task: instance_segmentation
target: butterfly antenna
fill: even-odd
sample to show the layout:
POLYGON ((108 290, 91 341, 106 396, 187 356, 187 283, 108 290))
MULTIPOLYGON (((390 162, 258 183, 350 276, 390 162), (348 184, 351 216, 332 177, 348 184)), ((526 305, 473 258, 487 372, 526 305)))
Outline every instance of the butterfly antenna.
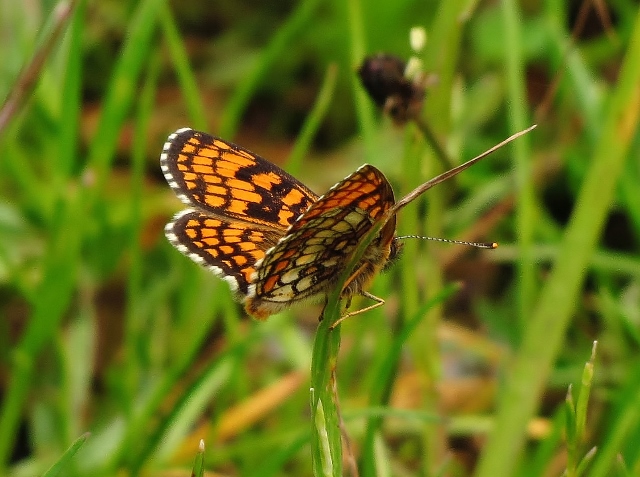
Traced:
POLYGON ((530 127, 514 134, 508 138, 479 155, 472 159, 450 170, 443 173, 419 186, 403 198, 397 202, 393 208, 388 212, 392 215, 396 213, 405 206, 432 187, 458 174, 505 145, 534 129, 536 125, 530 127))
POLYGON ((495 242, 473 242, 454 240, 442 238, 425 236, 413 235, 405 235, 396 237, 397 240, 408 239, 420 239, 441 242, 470 246, 483 249, 494 249, 498 247, 498 244, 495 242))

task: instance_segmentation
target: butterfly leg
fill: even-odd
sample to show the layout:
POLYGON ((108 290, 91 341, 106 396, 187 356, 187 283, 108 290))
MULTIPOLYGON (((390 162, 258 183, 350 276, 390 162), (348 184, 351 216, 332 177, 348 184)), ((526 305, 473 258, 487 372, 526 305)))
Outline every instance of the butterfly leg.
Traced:
MULTIPOLYGON (((328 302, 326 300, 318 319, 318 321, 322 321, 324 316, 325 310, 328 302)), ((345 308, 349 308, 351 305, 352 300, 352 296, 347 296, 346 301, 345 308)), ((373 299, 378 301, 378 297, 374 297, 373 295, 369 296, 368 295, 370 294, 364 295, 367 292, 364 292, 363 295, 373 299)), ((332 329, 336 326, 335 325, 330 328, 332 329)), ((342 320, 344 317, 339 320, 339 321, 343 321, 342 320)), ((354 313, 357 314, 358 312, 354 313)))
POLYGON ((366 297, 376 302, 375 303, 366 307, 347 313, 341 317, 334 323, 331 325, 330 329, 333 329, 343 321, 348 318, 371 310, 381 306, 385 304, 385 300, 367 292, 363 291, 361 295, 366 297))

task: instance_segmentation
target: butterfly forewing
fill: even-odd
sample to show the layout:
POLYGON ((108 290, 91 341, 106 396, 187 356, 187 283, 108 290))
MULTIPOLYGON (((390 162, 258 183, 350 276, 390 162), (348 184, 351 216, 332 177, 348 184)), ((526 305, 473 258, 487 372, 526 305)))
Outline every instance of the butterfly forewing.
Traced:
POLYGON ((282 231, 292 224, 318 197, 300 182, 267 160, 240 147, 210 135, 185 128, 177 131, 167 139, 161 157, 161 167, 169 184, 184 203, 208 213, 282 231))

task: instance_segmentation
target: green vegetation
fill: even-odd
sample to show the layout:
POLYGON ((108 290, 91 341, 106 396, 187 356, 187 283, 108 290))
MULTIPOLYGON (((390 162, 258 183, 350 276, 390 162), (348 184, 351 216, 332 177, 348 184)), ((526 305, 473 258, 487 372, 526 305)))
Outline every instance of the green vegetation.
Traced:
MULTIPOLYGON (((609 2, 382 2, 301 0, 297 3, 124 1, 8 2, 0 2, 0 313, 0 476, 212 475, 347 475, 356 465, 361 476, 628 476, 640 470, 640 231, 640 10, 633 0, 609 2), (400 210, 398 234, 500 242, 496 251, 407 239, 400 258, 370 286, 387 304, 330 327, 341 313, 336 289, 319 325, 320 305, 294 309, 260 322, 247 318, 222 282, 177 252, 164 238, 162 228, 181 205, 162 177, 157 160, 167 135, 184 125, 220 135, 279 163, 320 194, 366 161, 384 171, 399 198, 443 170, 434 137, 457 165, 535 122, 539 127, 400 210), (429 79, 422 119, 433 136, 425 139, 417 124, 394 125, 369 99, 355 72, 364 57, 381 51, 420 59, 429 79), (423 52, 411 51, 408 30, 422 25, 429 36, 423 52)), ((371 304, 355 297, 352 309, 371 304)))

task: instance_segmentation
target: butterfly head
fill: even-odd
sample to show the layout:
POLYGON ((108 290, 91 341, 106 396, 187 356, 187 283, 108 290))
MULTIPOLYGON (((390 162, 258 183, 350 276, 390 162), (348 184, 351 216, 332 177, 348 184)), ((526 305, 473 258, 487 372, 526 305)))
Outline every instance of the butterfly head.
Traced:
POLYGON ((383 272, 387 270, 393 265, 397 262, 402 254, 404 245, 401 241, 394 237, 389 246, 389 255, 385 264, 383 268, 383 272))

